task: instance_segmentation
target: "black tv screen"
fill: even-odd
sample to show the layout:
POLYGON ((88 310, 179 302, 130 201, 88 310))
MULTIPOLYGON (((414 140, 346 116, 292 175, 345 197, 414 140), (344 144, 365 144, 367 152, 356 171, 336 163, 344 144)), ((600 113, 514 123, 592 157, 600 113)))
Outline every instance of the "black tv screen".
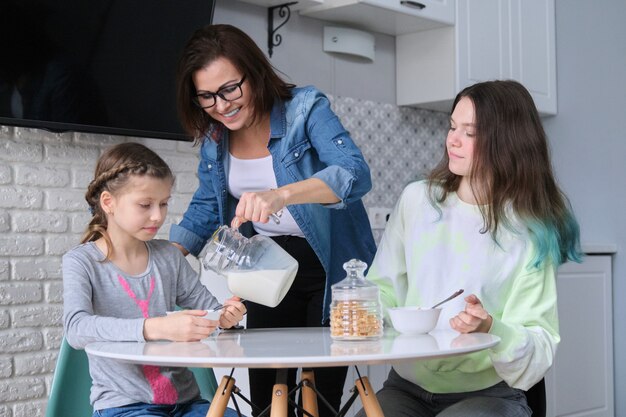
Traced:
POLYGON ((175 101, 175 77, 177 62, 182 49, 194 30, 212 22, 215 0, 1 0, 0 5, 0 124, 40 128, 55 131, 76 131, 118 135, 187 140, 178 120, 175 101))

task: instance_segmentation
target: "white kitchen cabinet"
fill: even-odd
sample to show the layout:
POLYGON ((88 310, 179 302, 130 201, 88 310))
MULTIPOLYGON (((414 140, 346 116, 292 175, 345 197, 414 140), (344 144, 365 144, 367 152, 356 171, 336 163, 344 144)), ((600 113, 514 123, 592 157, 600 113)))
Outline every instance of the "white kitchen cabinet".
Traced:
POLYGON ((463 88, 477 82, 496 79, 513 79, 522 83, 530 92, 540 113, 553 116, 557 111, 555 33, 555 0, 456 0, 456 23, 454 27, 446 27, 396 36, 397 104, 448 112, 455 96, 463 88))
POLYGON ((557 277, 558 301, 561 342, 558 349, 554 365, 546 376, 547 417, 612 417, 614 413, 612 289, 611 255, 587 255, 582 264, 566 263, 559 268, 557 277))
POLYGON ((393 35, 403 34, 445 26, 453 25, 455 20, 455 0, 325 0, 322 4, 304 8, 299 11, 300 15, 340 24, 347 24, 355 28, 393 35))

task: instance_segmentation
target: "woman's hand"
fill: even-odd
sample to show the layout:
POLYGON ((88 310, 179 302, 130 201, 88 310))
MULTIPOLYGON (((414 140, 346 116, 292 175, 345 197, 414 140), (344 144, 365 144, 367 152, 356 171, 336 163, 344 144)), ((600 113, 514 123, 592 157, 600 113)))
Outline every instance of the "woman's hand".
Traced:
POLYGON ((450 319, 450 324, 453 329, 461 333, 468 333, 479 332, 486 333, 490 330, 493 320, 489 313, 484 309, 482 304, 478 297, 473 294, 465 297, 466 305, 464 311, 462 311, 457 315, 450 319))
POLYGON ((166 340, 186 342, 189 341, 198 341, 207 337, 220 325, 219 321, 202 318, 206 314, 206 310, 185 310, 162 317, 147 318, 144 322, 144 336, 145 340, 166 340))
POLYGON ((227 329, 232 327, 238 324, 242 319, 247 310, 244 304, 240 302, 238 297, 232 297, 224 302, 225 306, 221 315, 219 319, 219 326, 222 328, 227 329))
POLYGON ((249 221, 267 223, 271 214, 276 213, 285 207, 286 203, 286 197, 283 192, 274 189, 267 191, 247 192, 243 193, 235 210, 235 219, 231 222, 231 226, 235 227, 234 222, 238 220, 239 224, 249 221))
POLYGON ((317 178, 308 178, 308 179, 284 185, 274 190, 243 193, 236 208, 235 217, 231 223, 231 227, 235 228, 248 221, 267 223, 271 214, 276 213, 289 205, 316 203, 314 204, 334 204, 339 202, 340 200, 326 183, 317 178))

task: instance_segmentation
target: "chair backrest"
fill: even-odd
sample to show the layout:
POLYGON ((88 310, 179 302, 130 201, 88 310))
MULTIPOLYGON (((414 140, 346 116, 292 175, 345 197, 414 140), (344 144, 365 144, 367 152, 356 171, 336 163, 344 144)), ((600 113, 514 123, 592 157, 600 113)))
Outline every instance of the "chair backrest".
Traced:
POLYGON ((193 373, 200 390, 202 398, 211 402, 218 387, 218 384, 214 372, 212 368, 189 368, 193 373))
MULTIPOLYGON (((45 417, 90 417, 94 412, 89 400, 92 381, 89 372, 88 359, 84 350, 73 349, 67 342, 65 338, 63 338, 56 365, 47 406, 45 417)), ((213 370, 209 368, 190 368, 200 389, 202 398, 211 401, 218 386, 213 370)))
POLYGON ((45 417, 90 417, 93 413, 93 409, 90 403, 89 398, 92 381, 89 373, 88 360, 85 351, 73 349, 63 337, 56 365, 47 406, 45 417))
POLYGON ((526 392, 527 402, 529 407, 532 411, 532 417, 546 417, 546 399, 545 380, 543 379, 536 384, 527 391, 526 392))

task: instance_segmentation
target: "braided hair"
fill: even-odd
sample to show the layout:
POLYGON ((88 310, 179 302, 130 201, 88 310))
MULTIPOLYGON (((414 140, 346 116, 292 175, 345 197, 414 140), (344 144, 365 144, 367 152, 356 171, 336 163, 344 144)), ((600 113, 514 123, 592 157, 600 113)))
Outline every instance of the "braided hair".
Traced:
POLYGON ((141 144, 130 142, 116 145, 109 148, 99 157, 95 170, 94 178, 89 184, 85 196, 92 218, 81 239, 81 243, 95 241, 101 237, 105 239, 107 246, 107 255, 105 260, 109 258, 112 252, 112 243, 107 232, 108 221, 105 213, 100 204, 100 196, 105 190, 115 196, 126 185, 132 176, 142 176, 146 175, 158 179, 170 179, 173 183, 174 177, 167 163, 153 151, 141 144))

